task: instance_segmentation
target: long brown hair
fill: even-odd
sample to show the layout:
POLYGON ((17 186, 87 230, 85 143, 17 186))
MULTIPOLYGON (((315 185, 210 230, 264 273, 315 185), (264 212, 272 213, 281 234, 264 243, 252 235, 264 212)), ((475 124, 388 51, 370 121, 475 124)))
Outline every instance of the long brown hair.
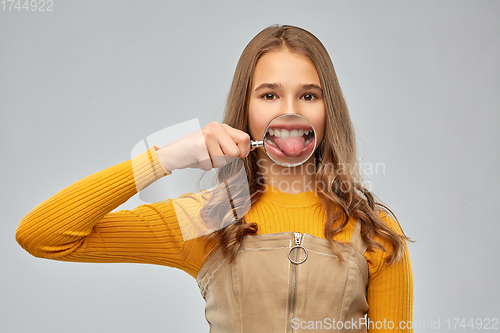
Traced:
MULTIPOLYGON (((325 133, 323 140, 315 152, 315 184, 327 184, 316 189, 326 211, 327 218, 324 229, 325 238, 329 241, 333 251, 341 259, 334 236, 342 231, 351 217, 361 220, 361 234, 370 251, 377 249, 387 251, 381 244, 374 240, 375 235, 385 238, 393 249, 385 259, 389 264, 403 257, 404 251, 404 240, 411 241, 403 232, 396 217, 390 209, 375 199, 374 195, 362 185, 362 179, 358 164, 354 129, 350 117, 332 62, 323 44, 311 33, 301 28, 287 25, 273 25, 263 30, 252 39, 243 51, 236 68, 224 114, 223 122, 234 128, 248 132, 248 109, 254 71, 258 60, 263 54, 284 49, 307 56, 316 67, 323 91, 326 112, 325 133), (383 221, 379 213, 381 211, 392 214, 397 222, 400 230, 394 230, 383 221)), ((243 196, 234 195, 229 209, 221 209, 221 203, 227 200, 227 192, 239 193, 238 184, 241 184, 241 177, 234 177, 238 172, 237 163, 218 169, 216 176, 219 183, 218 190, 212 192, 200 214, 217 230, 205 237, 212 241, 216 241, 223 251, 234 259, 244 235, 256 234, 259 226, 255 223, 246 223, 244 216, 234 215, 234 209, 246 204, 243 196), (240 179, 235 182, 230 179, 240 179)), ((263 192, 264 183, 261 178, 257 162, 257 153, 255 149, 242 161, 249 186, 249 192, 252 205, 259 200, 263 192)))

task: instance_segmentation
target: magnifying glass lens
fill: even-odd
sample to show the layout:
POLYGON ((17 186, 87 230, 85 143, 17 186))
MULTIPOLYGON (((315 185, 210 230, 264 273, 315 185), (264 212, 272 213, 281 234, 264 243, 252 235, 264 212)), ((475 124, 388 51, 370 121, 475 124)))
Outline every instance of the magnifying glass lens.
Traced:
POLYGON ((252 147, 256 147, 263 146, 268 156, 276 163, 283 166, 296 166, 304 163, 311 157, 315 150, 316 146, 316 133, 311 123, 305 118, 299 115, 293 114, 284 114, 273 119, 268 125, 264 134, 262 142, 252 142, 252 147))

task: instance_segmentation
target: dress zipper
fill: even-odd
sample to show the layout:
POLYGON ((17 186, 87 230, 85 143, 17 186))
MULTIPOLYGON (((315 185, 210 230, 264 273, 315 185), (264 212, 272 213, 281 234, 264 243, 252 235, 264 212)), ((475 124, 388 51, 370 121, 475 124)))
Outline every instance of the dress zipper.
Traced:
POLYGON ((289 333, 293 333, 293 325, 292 327, 293 319, 293 315, 295 296, 296 274, 296 266, 303 263, 307 258, 307 251, 301 244, 303 234, 294 231, 295 245, 291 247, 288 253, 288 258, 293 264, 291 268, 292 270, 292 283, 290 300, 289 305, 289 333), (297 257, 299 248, 303 249, 305 253, 304 259, 300 261, 297 261, 297 257), (293 254, 293 259, 291 258, 291 254, 292 250, 295 250, 293 254))

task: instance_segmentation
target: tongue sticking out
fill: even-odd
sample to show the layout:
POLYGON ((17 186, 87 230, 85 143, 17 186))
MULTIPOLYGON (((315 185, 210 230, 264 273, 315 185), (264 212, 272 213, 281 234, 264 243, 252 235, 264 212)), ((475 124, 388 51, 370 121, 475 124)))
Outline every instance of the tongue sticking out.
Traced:
POLYGON ((301 154, 304 149, 305 145, 305 138, 302 136, 290 136, 285 138, 281 137, 277 138, 278 137, 273 137, 275 143, 286 155, 291 156, 297 156, 301 154))

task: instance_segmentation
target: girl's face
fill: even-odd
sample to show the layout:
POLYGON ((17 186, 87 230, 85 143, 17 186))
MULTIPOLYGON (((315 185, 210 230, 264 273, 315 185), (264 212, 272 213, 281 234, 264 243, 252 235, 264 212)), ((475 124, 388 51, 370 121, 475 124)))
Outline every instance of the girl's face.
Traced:
MULTIPOLYGON (((320 80, 315 67, 311 60, 304 55, 293 53, 286 50, 268 52, 261 57, 255 67, 249 104, 249 131, 253 140, 262 140, 265 129, 271 120, 282 114, 297 114, 306 118, 312 125, 316 131, 316 147, 320 144, 323 138, 325 129, 325 107, 320 80)), ((259 157, 266 158, 265 153, 259 148, 259 157)))

